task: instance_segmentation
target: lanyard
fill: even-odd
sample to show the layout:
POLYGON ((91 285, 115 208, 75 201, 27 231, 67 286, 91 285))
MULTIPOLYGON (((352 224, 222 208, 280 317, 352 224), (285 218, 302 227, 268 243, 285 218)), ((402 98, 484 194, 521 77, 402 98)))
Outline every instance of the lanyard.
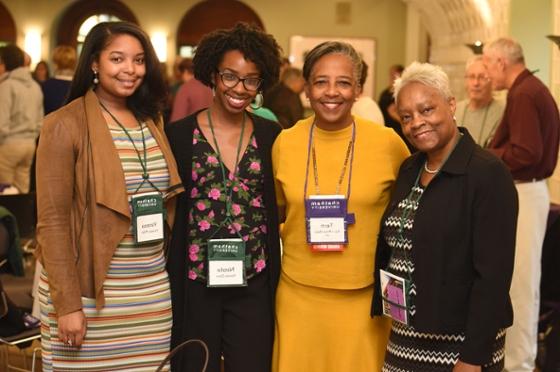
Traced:
MULTIPOLYGON (((356 126, 354 120, 352 123, 352 136, 348 143, 345 159, 336 187, 335 193, 339 195, 342 182, 349 164, 349 173, 346 199, 349 201, 351 189, 351 182, 354 153, 354 147, 356 135, 356 126)), ((306 173, 304 187, 304 201, 307 197, 308 178, 310 158, 311 156, 313 161, 314 181, 316 194, 320 195, 318 168, 317 163, 316 152, 313 137, 315 122, 312 123, 310 130, 308 145, 306 168, 306 173)))
MULTIPOLYGON (((228 187, 227 182, 228 178, 226 174, 224 163, 222 160, 220 149, 216 138, 213 124, 211 116, 211 111, 209 107, 207 111, 207 116, 218 158, 223 178, 223 186, 226 193, 226 218, 219 226, 217 230, 212 234, 212 238, 228 221, 231 225, 234 221, 231 219, 232 213, 232 208, 233 186, 228 187)), ((236 159, 233 171, 233 180, 237 179, 238 171, 238 167, 241 149, 245 130, 246 116, 245 112, 243 112, 243 116, 240 136, 237 148, 236 159)), ((236 230, 237 235, 241 238, 240 232, 236 230)))
POLYGON ((145 182, 148 182, 153 188, 159 192, 161 192, 158 187, 157 187, 150 181, 149 177, 149 173, 147 167, 147 152, 143 125, 138 121, 140 127, 140 131, 142 136, 143 154, 143 160, 140 152, 137 148, 135 143, 130 134, 124 125, 105 107, 101 101, 99 101, 100 105, 109 115, 113 120, 125 133, 133 146, 138 158, 143 171, 142 176, 143 180, 134 192, 135 194, 145 182))

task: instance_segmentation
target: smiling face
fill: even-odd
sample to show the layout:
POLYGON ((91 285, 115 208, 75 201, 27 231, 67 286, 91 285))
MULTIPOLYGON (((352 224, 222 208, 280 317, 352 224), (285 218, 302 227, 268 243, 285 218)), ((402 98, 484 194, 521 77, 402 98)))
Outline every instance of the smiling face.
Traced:
POLYGON ((325 55, 319 59, 312 68, 310 76, 305 86, 305 92, 316 115, 316 123, 320 128, 330 130, 342 129, 352 123, 351 108, 359 93, 359 86, 351 59, 345 55, 336 53, 325 55))
POLYGON ((404 86, 399 92, 397 100, 397 111, 401 119, 402 131, 411 144, 419 150, 430 155, 446 154, 454 144, 452 140, 457 130, 457 127, 453 119, 455 111, 455 98, 445 99, 437 89, 430 87, 418 82, 413 82, 404 86))
POLYGON ((139 40, 132 36, 127 34, 122 34, 115 36, 101 52, 97 61, 93 62, 92 69, 98 72, 99 83, 96 88, 96 92, 99 97, 108 100, 116 100, 125 99, 133 94, 142 83, 146 70, 144 58, 144 50, 139 40))
POLYGON ((249 60, 245 59, 244 55, 238 50, 230 50, 224 54, 221 62, 218 67, 218 73, 215 73, 213 78, 215 89, 214 103, 226 112, 233 114, 238 114, 244 111, 254 98, 259 90, 247 90, 241 80, 234 87, 229 87, 224 84, 220 73, 232 74, 240 78, 260 78, 260 73, 256 65, 249 60))

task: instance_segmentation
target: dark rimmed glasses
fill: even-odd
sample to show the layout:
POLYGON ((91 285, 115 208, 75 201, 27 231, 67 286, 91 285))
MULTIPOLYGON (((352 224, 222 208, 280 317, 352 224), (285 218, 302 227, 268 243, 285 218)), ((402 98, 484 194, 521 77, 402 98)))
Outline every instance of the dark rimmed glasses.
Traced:
POLYGON ((226 87, 230 88, 234 88, 241 81, 245 89, 249 91, 255 91, 259 88, 263 81, 263 79, 254 77, 250 77, 242 78, 232 73, 228 72, 217 72, 220 76, 222 82, 226 87))

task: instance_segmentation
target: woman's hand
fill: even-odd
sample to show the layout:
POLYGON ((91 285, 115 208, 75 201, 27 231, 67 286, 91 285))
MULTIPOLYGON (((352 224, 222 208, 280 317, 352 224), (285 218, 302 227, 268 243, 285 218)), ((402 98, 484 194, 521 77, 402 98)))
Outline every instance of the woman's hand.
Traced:
POLYGON ((479 365, 474 365, 463 362, 459 360, 454 367, 452 371, 453 372, 481 372, 481 366, 479 365))
POLYGON ((85 316, 82 310, 81 310, 66 314, 58 317, 58 335, 60 340, 69 346, 77 347, 81 346, 86 333, 86 326, 87 324, 85 316))

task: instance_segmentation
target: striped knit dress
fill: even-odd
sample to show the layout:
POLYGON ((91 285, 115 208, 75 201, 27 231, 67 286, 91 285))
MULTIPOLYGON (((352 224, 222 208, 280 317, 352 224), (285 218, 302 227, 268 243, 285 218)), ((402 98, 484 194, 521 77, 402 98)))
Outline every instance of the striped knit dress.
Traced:
MULTIPOLYGON (((460 357, 460 348, 465 339, 464 334, 438 334, 418 332, 413 326, 403 324, 397 321, 393 321, 382 372, 451 372, 460 357)), ((384 237, 387 243, 392 249, 392 256, 389 263, 388 271, 403 278, 410 278, 415 269, 412 259, 413 241, 410 239, 415 217, 424 188, 415 185, 407 197, 401 201, 395 209, 384 222, 384 237), (402 233, 398 232, 402 227, 402 233)), ((505 330, 501 330, 497 335, 493 347, 492 362, 481 369, 485 372, 501 372, 504 364, 504 352, 505 330)), ((415 310, 414 299, 418 290, 414 282, 411 282, 407 300, 410 305, 408 313, 409 318, 414 325, 415 310)))
MULTIPOLYGON (((43 371, 140 371, 153 372, 169 352, 171 327, 172 323, 170 293, 163 252, 163 243, 136 244, 133 237, 132 226, 120 242, 112 259, 104 284, 105 305, 99 312, 95 307, 95 299, 82 297, 83 310, 87 319, 87 333, 83 344, 80 349, 66 345, 57 337, 58 332, 55 310, 49 295, 48 275, 44 270, 41 276, 39 295, 41 307, 43 362, 43 371)), ((142 169, 137 153, 122 128, 110 126, 109 128, 121 161, 125 177, 128 195, 155 191, 153 187, 142 179, 142 169)), ((147 164, 150 181, 164 194, 170 181, 166 162, 158 145, 146 125, 142 125, 147 151, 147 164)), ((127 129, 142 157, 143 155, 142 131, 138 129, 127 129)))

